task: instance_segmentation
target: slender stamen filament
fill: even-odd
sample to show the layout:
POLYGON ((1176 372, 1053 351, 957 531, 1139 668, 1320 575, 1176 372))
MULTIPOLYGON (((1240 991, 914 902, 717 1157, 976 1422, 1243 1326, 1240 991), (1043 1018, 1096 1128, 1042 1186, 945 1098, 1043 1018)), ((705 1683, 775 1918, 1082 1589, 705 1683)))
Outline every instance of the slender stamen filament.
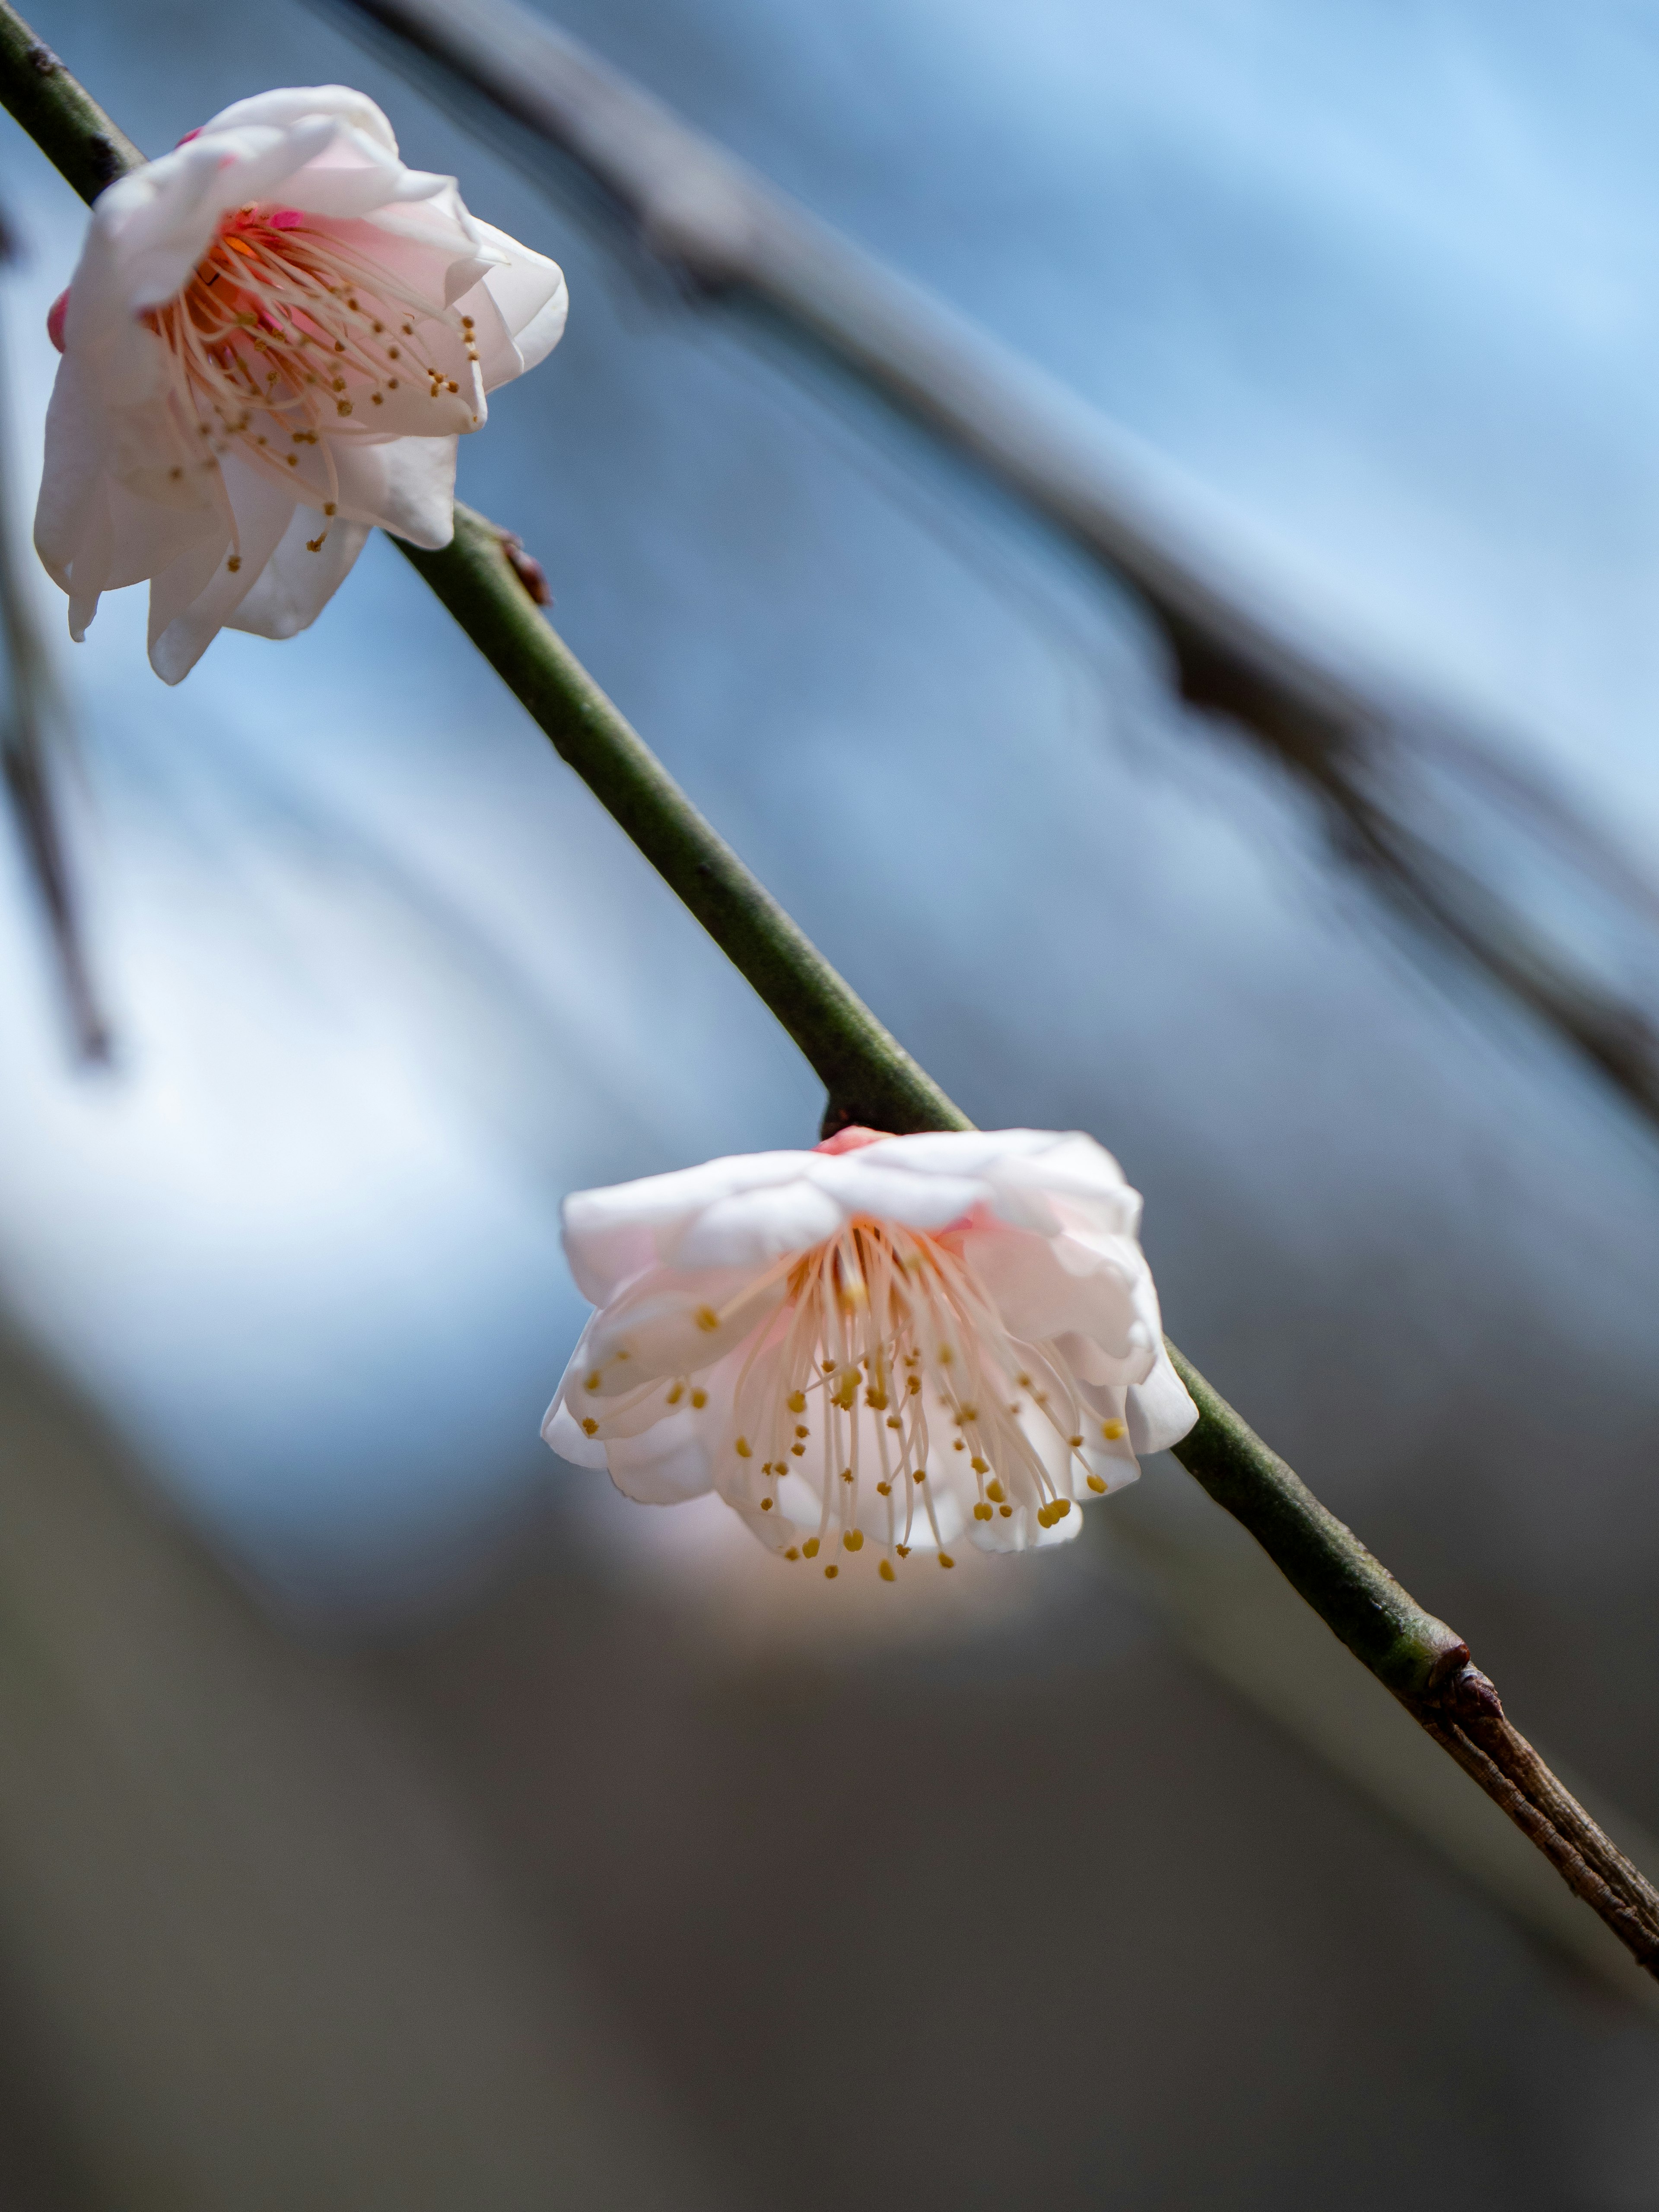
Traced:
MULTIPOLYGON (((428 340, 439 331, 462 348, 471 375, 478 359, 471 319, 432 306, 385 268, 370 264, 345 240, 295 211, 248 205, 226 216, 184 290, 143 318, 169 349, 178 374, 170 408, 183 452, 212 469, 221 455, 235 449, 269 475, 298 474, 307 449, 319 447, 327 483, 326 513, 338 501, 338 483, 325 430, 339 431, 359 408, 383 408, 389 395, 424 384, 430 401, 459 399, 462 386, 441 365, 428 340)), ((478 420, 471 386, 459 419, 442 418, 446 431, 478 420)))
MULTIPOLYGON (((1124 1423, 1079 1380, 1054 1341, 1025 1342, 1011 1335, 954 1232, 918 1232, 893 1223, 859 1217, 820 1245, 763 1267, 720 1304, 688 1304, 670 1317, 683 1346, 708 1345, 678 1375, 665 1375, 647 1338, 617 1334, 571 1389, 570 1406, 588 1437, 633 1437, 670 1411, 690 1419, 708 1405, 716 1364, 729 1357, 738 1373, 719 1385, 719 1408, 691 1424, 713 1455, 716 1487, 763 1522, 787 1558, 855 1557, 872 1541, 888 1580, 921 1540, 951 1564, 946 1547, 964 1515, 984 1542, 1024 1547, 1069 1516, 1075 1500, 1110 1486, 1097 1455, 1123 1437, 1124 1423)), ((661 1326, 660 1290, 647 1295, 643 1328, 661 1326)))
POLYGON ((868 1532, 902 1558, 920 1510, 936 1548, 944 1541, 937 1486, 927 1479, 938 1450, 928 1409, 950 1423, 949 1443, 972 1485, 974 1517, 987 1522, 1026 1515, 1047 1528, 1071 1510, 1071 1499, 1052 1470, 1082 1448, 1083 1391, 1054 1349, 1015 1343, 951 1240, 862 1218, 788 1267, 788 1297, 781 1323, 767 1333, 766 1396, 750 1411, 749 1377, 762 1373, 753 1355, 737 1392, 744 1436, 758 1431, 766 1484, 800 1459, 816 1432, 819 1515, 816 1540, 856 1550, 868 1532), (1042 1448, 1044 1431, 1060 1449, 1042 1448))

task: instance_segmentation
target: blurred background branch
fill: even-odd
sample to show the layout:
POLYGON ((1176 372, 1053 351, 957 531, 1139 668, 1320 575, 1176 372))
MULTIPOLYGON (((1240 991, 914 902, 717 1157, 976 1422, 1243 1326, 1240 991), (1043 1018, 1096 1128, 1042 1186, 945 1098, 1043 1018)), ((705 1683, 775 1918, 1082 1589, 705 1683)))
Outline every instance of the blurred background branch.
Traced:
POLYGON ((1254 738, 1316 799, 1331 828, 1334 849, 1434 942, 1454 950, 1602 1072, 1649 1121, 1659 1121, 1659 1026, 1655 1012, 1542 921, 1529 892, 1541 872, 1565 873, 1573 904, 1613 909, 1617 927, 1659 950, 1659 893, 1649 875, 1538 771, 1518 765, 1433 703, 1307 641, 1304 626, 1265 599, 1183 519, 1153 458, 1042 370, 793 202, 562 29, 511 0, 313 0, 362 33, 434 99, 483 133, 515 158, 673 274, 690 299, 745 309, 828 359, 1017 496, 1129 589, 1161 636, 1180 697, 1254 738))
MULTIPOLYGON (((67 714, 55 680, 28 587, 16 564, 18 526, 10 481, 9 368, 3 332, 0 331, 0 632, 5 653, 5 705, 0 726, 0 761, 30 880, 50 946, 68 1027, 76 1054, 86 1063, 107 1064, 112 1052, 112 1032, 94 983, 56 781, 62 774, 68 746, 67 714)), ((0 214, 0 277, 15 259, 17 244, 3 216, 0 214)))

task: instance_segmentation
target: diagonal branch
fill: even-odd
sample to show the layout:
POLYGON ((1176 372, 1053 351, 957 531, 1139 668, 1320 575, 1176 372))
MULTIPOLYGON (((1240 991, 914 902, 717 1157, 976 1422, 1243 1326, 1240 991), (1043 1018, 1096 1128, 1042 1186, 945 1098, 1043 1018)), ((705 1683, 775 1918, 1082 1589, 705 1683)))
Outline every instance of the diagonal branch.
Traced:
MULTIPOLYGON (((523 553, 490 522, 458 505, 453 543, 438 553, 398 546, 551 740, 776 1015, 827 1085, 829 1124, 855 1119, 896 1131, 971 1126, 828 963, 690 801, 544 620, 522 575, 523 553)), ((1198 1424, 1175 1452, 1211 1497, 1243 1525, 1330 1629, 1496 1802, 1650 1973, 1659 1976, 1659 1893, 1618 1850, 1506 1720, 1496 1692, 1455 1631, 1423 1610, 1172 1346, 1171 1355, 1200 1413, 1198 1424)), ((68 146, 65 174, 98 189, 98 165, 76 136, 107 148, 125 143, 84 93, 0 0, 0 100, 49 149, 68 146)))

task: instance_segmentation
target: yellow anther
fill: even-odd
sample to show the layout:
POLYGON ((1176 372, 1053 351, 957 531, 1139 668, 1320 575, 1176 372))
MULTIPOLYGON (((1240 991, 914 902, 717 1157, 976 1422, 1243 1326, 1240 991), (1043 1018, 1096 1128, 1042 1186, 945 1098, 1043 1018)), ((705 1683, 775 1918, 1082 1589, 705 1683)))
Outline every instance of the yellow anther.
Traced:
POLYGON ((975 1455, 970 1462, 973 1471, 977 1474, 982 1475, 989 1471, 988 1463, 981 1457, 975 1455))
POLYGON ((890 1495, 891 1491, 891 1485, 884 1480, 878 1481, 875 1486, 878 1494, 884 1497, 890 1495))
POLYGON ((902 1421, 896 1415, 888 1415, 885 1425, 888 1429, 894 1431, 899 1431, 902 1427, 902 1421))
POLYGON ((866 1402, 868 1407, 878 1411, 884 1411, 889 1402, 885 1391, 872 1387, 866 1392, 866 1402))
POLYGON ((597 1419, 592 1417, 584 1417, 580 1425, 584 1433, 591 1437, 597 1433, 599 1425, 597 1419))
POLYGON ((810 1434, 810 1428, 803 1425, 798 1425, 795 1429, 795 1435, 798 1439, 805 1439, 810 1434))
POLYGON ((953 1568, 956 1563, 953 1558, 942 1551, 939 1555, 939 1559, 941 1568, 948 1570, 953 1568))
POLYGON ((805 1393, 798 1389, 789 1393, 787 1401, 789 1411, 799 1413, 805 1410, 806 1401, 805 1393))
POLYGON ((1017 1385, 1023 1389, 1028 1389, 1031 1387, 1032 1377, 1027 1373, 1022 1372, 1016 1376, 1017 1385))
POLYGON ((797 1443, 790 1447, 792 1455, 799 1457, 805 1455, 805 1447, 804 1443, 797 1443))
POLYGON ((837 1577, 839 1570, 836 1565, 831 1564, 825 1566, 823 1573, 826 1579, 833 1579, 837 1577))
POLYGON ((802 1548, 805 1558, 811 1559, 817 1557, 819 1548, 819 1540, 816 1536, 806 1540, 802 1548))
POLYGON ((890 1560, 884 1559, 879 1564, 878 1573, 881 1579, 890 1583, 896 1580, 896 1572, 890 1560))
POLYGON ((1091 1474, 1086 1478, 1089 1489, 1097 1494, 1104 1494, 1108 1487, 1106 1481, 1097 1475, 1091 1474))
POLYGON ((719 1316, 711 1306, 704 1304, 696 1310, 694 1318, 699 1328, 706 1332, 714 1332, 720 1328, 719 1316))
POLYGON ((600 1387, 602 1377, 600 1370, 596 1369, 589 1373, 585 1381, 584 1388, 590 1393, 597 1392, 600 1387))
POLYGON ((963 1451, 966 1449, 966 1446, 961 1438, 957 1438, 953 1441, 952 1449, 957 1451, 963 1451))
POLYGON ((1073 1449, 1081 1449, 1085 1440, 1081 1434, 1073 1434, 1068 1437, 1068 1443, 1073 1449))
POLYGON ((1060 1498, 1054 1500, 1050 1510, 1055 1521, 1067 1517, 1071 1510, 1072 1501, 1066 1498, 1060 1498))
POLYGON ((1006 1493, 999 1480, 994 1479, 987 1486, 987 1496, 994 1503, 1000 1504, 1004 1499, 1006 1493))
POLYGON ((998 1509, 1000 1517, 1012 1517, 1013 1509, 1010 1504, 1003 1504, 998 1509))
POLYGON ((912 1478, 915 1482, 920 1483, 925 1480, 927 1473, 925 1467, 918 1467, 912 1471, 912 1478))
POLYGON ((734 1447, 737 1455, 746 1460, 752 1456, 751 1448, 745 1437, 738 1437, 735 1441, 734 1447))
POLYGON ((922 1384, 920 1376, 913 1373, 906 1377, 907 1392, 910 1395, 918 1395, 921 1391, 922 1384))
POLYGON ((1039 1526, 1045 1529, 1053 1525, 1054 1516, 1051 1505, 1046 1504, 1038 1509, 1036 1517, 1039 1526))
POLYGON ((331 501, 325 504, 322 511, 326 517, 333 517, 337 511, 336 503, 331 501))
POLYGON ((994 1516, 994 1510, 991 1504, 984 1503, 976 1503, 973 1509, 974 1517, 977 1520, 989 1522, 994 1516))
POLYGON ((850 1485, 854 1481, 853 1471, 849 1467, 842 1470, 841 1478, 843 1482, 850 1485))
POLYGON ((770 1496, 762 1498, 760 1510, 765 1511, 772 1510, 774 1502, 770 1496))
POLYGON ((822 1372, 827 1375, 835 1373, 836 1363, 832 1359, 825 1359, 820 1363, 822 1372))
POLYGON ((690 1394, 690 1401, 693 1410, 700 1410, 706 1406, 708 1400, 707 1391, 700 1388, 694 1388, 690 1394))
POLYGON ((902 1559, 909 1557, 911 1547, 906 1545, 899 1545, 895 1547, 898 1557, 902 1559))
POLYGON ((685 1387, 683 1382, 676 1382, 667 1393, 666 1402, 672 1406, 678 1404, 684 1395, 685 1387))
POLYGON ((353 404, 349 400, 343 399, 337 401, 337 414, 342 417, 350 416, 353 411, 353 404))
POLYGON ((792 1561, 798 1560, 801 1555, 799 1547, 790 1547, 785 1552, 783 1555, 786 1560, 792 1561))
POLYGON ((314 553, 319 551, 325 540, 326 532, 313 539, 306 541, 307 550, 314 553))
POLYGON ((864 1538, 862 1532, 855 1528, 844 1531, 842 1540, 844 1548, 850 1553, 856 1553, 863 1547, 864 1538))
POLYGON ((1102 1436, 1107 1442, 1116 1442, 1126 1433, 1123 1421, 1114 1419, 1102 1423, 1102 1436))
MULTIPOLYGON (((954 1364, 955 1357, 954 1350, 949 1344, 940 1346, 938 1356, 939 1365, 947 1367, 954 1364)), ((942 1562, 945 1555, 941 1554, 942 1562)))
POLYGON ((236 555, 233 555, 227 560, 227 568, 231 573, 237 573, 242 565, 240 556, 236 555))

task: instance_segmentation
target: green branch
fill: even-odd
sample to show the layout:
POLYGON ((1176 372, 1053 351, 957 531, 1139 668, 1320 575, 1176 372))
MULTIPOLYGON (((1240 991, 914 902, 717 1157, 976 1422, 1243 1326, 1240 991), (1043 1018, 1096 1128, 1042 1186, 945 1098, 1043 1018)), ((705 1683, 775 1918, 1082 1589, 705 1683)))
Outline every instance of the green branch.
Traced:
POLYGON ((826 1086, 836 1125, 854 1122, 896 1133, 971 1126, 889 1033, 694 806, 543 617, 505 557, 501 531, 458 502, 453 544, 435 554, 394 540, 572 767, 726 953, 790 1034, 826 1086))
MULTIPOLYGON (((541 616, 514 568, 503 532, 459 506, 453 543, 438 553, 399 547, 552 742, 772 1010, 826 1085, 830 1123, 856 1121, 896 1131, 971 1126, 896 1042, 687 799, 541 616)), ((1243 1523, 1325 1623, 1504 1808, 1650 1971, 1659 1973, 1659 1893, 1618 1851, 1504 1718, 1497 1694, 1455 1632, 1421 1608, 1172 1346, 1171 1357, 1200 1409, 1199 1423, 1175 1453, 1212 1498, 1243 1523)), ((143 159, 9 8, 0 0, 0 100, 86 199, 143 159)))

